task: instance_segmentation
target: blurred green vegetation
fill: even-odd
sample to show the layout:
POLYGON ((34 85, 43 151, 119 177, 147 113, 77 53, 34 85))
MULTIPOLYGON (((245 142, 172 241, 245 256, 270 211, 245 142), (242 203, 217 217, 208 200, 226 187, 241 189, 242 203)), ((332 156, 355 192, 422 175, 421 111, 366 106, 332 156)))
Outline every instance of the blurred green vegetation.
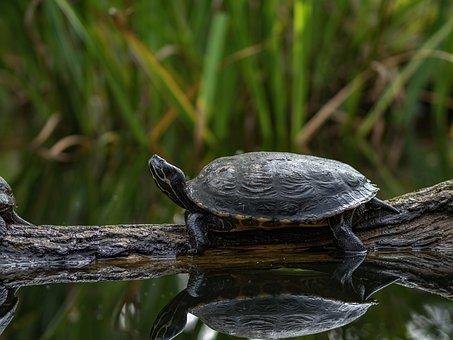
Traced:
MULTIPOLYGON (((453 171, 453 3, 448 0, 367 0, 199 1, 6 0, 0 2, 0 173, 12 184, 23 216, 36 223, 69 224, 94 224, 171 221, 177 209, 154 187, 145 163, 152 153, 158 153, 181 167, 191 176, 213 158, 241 151, 264 150, 286 150, 339 159, 356 167, 380 186, 383 198, 451 178, 453 171)), ((53 289, 55 300, 46 300, 49 319, 58 314, 73 289, 53 289)), ((64 317, 45 321, 45 327, 34 326, 35 334, 54 334, 64 323, 64 317)), ((125 297, 131 285, 107 289, 112 303, 125 297)), ((22 321, 33 320, 33 301, 21 309, 22 321)), ((30 289, 28 301, 39 294, 30 289)), ((151 289, 151 282, 144 282, 142 289, 151 289)), ((165 288, 154 288, 154 294, 161 294, 165 288)))
POLYGON ((146 170, 146 161, 151 153, 160 153, 193 175, 210 159, 242 150, 288 150, 336 158, 354 165, 380 185, 385 195, 391 195, 440 181, 452 175, 453 7, 451 1, 192 1, 99 1, 35 0, 31 1, 1 1, 0 6, 0 134, 0 163, 3 175, 14 185, 21 207, 33 221, 52 223, 111 223, 149 219, 166 220, 172 213, 172 205, 163 206, 146 170))

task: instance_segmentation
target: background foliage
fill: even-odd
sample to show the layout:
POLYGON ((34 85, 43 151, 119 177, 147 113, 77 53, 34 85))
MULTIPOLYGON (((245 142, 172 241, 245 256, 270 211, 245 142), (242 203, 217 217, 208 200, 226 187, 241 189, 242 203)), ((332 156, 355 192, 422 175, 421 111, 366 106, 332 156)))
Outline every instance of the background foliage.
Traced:
MULTIPOLYGON (((433 184, 451 176, 453 166, 452 127, 453 91, 453 6, 450 0, 316 1, 303 0, 283 1, 195 1, 18 0, 0 2, 0 173, 13 185, 22 214, 35 223, 72 224, 99 224, 172 220, 176 209, 155 188, 146 169, 147 158, 153 153, 159 153, 193 175, 207 162, 218 156, 253 150, 287 150, 340 159, 358 168, 381 187, 385 197, 433 184)), ((118 298, 127 296, 130 286, 110 291, 118 298)), ((49 326, 34 322, 35 331, 49 326)), ((66 290, 60 287, 59 300, 66 290)))

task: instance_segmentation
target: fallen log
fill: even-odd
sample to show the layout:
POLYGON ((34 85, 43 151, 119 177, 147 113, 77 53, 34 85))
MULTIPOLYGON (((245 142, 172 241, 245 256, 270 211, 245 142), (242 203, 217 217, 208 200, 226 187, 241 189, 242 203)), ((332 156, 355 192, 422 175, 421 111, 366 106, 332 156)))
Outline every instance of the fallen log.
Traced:
MULTIPOLYGON (((184 225, 159 225, 153 224, 90 226, 62 226, 42 225, 34 226, 9 224, 0 246, 0 267, 18 268, 25 267, 62 268, 84 266, 96 260, 132 256, 145 256, 151 259, 165 259, 188 255, 188 237, 184 225)), ((389 214, 383 211, 370 211, 365 215, 366 219, 356 221, 355 232, 369 250, 404 251, 425 250, 447 252, 453 250, 453 179, 428 188, 391 199, 387 201, 400 210, 401 214, 389 214)), ((248 231, 233 233, 211 233, 209 237, 214 249, 230 249, 239 254, 244 251, 265 246, 295 244, 298 250, 316 250, 324 252, 336 249, 329 228, 319 228, 291 228, 274 231, 248 231)), ((214 250, 209 250, 206 254, 209 258, 214 250)))

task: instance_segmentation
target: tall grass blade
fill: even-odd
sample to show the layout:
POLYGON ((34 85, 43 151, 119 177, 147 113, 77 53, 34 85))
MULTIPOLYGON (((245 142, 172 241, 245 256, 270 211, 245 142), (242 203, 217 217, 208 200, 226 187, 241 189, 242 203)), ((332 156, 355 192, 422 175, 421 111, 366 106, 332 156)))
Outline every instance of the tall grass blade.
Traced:
POLYGON ((308 31, 310 26, 309 22, 310 18, 312 5, 310 0, 296 0, 294 3, 293 34, 292 57, 292 72, 293 76, 292 87, 292 114, 291 135, 293 139, 302 127, 305 121, 307 113, 307 98, 309 77, 307 67, 309 50, 309 38, 308 31))
POLYGON ((196 140, 198 145, 200 145, 209 119, 213 112, 213 105, 218 84, 219 78, 219 66, 223 53, 226 36, 228 18, 226 14, 222 13, 219 13, 214 16, 211 29, 208 37, 207 50, 205 56, 203 70, 201 77, 200 91, 197 99, 196 106, 198 115, 196 125, 196 140))
MULTIPOLYGON (((434 115, 434 126, 436 146, 436 151, 439 159, 441 174, 446 180, 451 176, 452 170, 452 163, 449 159, 449 145, 452 145, 451 138, 449 143, 448 130, 448 118, 447 101, 453 87, 453 69, 450 64, 449 67, 439 67, 439 68, 434 81, 434 90, 435 96, 432 104, 434 115)), ((449 40, 453 43, 453 38, 449 40)))
MULTIPOLYGON (((250 90, 252 99, 256 107, 258 115, 260 129, 262 140, 262 144, 264 148, 270 148, 272 145, 272 140, 273 134, 269 109, 265 91, 261 78, 262 74, 255 56, 242 59, 241 64, 243 69, 245 84, 250 90)), ((241 50, 251 45, 248 25, 251 17, 247 15, 245 6, 248 2, 236 0, 228 3, 232 7, 233 25, 234 23, 236 38, 241 50)))
POLYGON ((285 81, 285 73, 284 30, 284 23, 278 14, 279 6, 285 6, 286 4, 276 1, 268 1, 264 3, 265 7, 264 11, 267 17, 270 33, 270 39, 268 51, 268 60, 267 67, 270 79, 270 91, 273 115, 275 120, 276 147, 281 150, 287 149, 289 140, 287 132, 288 128, 288 123, 287 102, 288 98, 285 81))

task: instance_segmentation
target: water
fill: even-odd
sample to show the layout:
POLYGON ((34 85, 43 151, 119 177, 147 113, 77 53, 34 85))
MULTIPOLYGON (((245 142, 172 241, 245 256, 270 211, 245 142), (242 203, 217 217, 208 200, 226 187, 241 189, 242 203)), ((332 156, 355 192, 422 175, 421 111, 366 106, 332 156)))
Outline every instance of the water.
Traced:
MULTIPOLYGON (((452 281, 448 269, 435 267, 443 260, 430 257, 422 262, 414 256, 410 269, 384 261, 356 259, 332 263, 318 262, 264 265, 257 265, 252 268, 213 269, 197 268, 189 274, 168 275, 146 280, 89 283, 49 284, 19 288, 16 294, 19 301, 12 318, 2 335, 4 339, 149 339, 151 335, 167 337, 180 333, 176 339, 230 339, 236 336, 259 338, 294 336, 303 334, 305 339, 449 339, 453 334, 452 281)), ((4 321, 8 311, 14 311, 14 290, 10 288, 1 313, 4 321)), ((77 274, 65 279, 77 281, 77 274)), ((96 273, 102 273, 107 269, 97 268, 96 273)))

